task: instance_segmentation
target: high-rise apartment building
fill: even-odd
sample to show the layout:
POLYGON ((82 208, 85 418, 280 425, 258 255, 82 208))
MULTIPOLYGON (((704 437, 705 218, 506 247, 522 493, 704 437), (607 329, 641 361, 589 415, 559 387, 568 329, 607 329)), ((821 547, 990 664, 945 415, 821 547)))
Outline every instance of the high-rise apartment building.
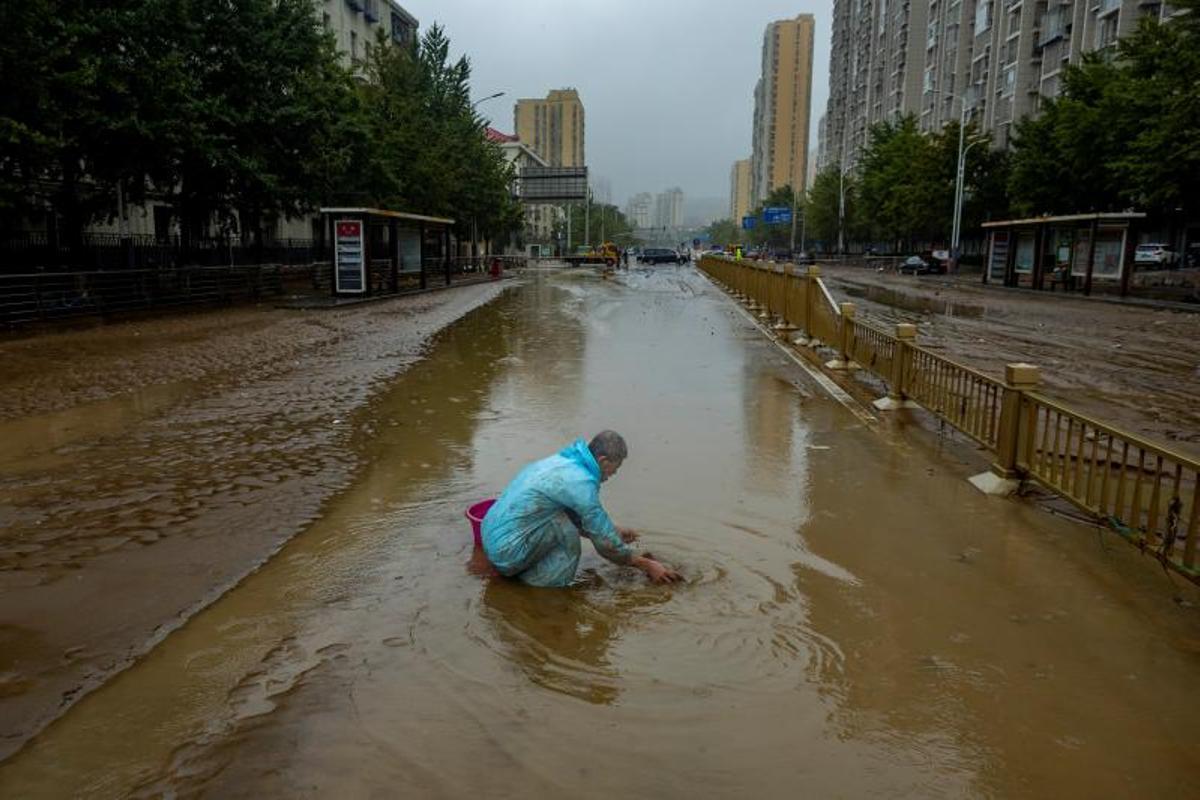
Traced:
POLYGON ((753 147, 751 161, 751 205, 757 205, 775 189, 789 184, 800 192, 806 187, 811 109, 812 66, 815 23, 812 14, 801 14, 794 19, 772 22, 767 26, 763 39, 761 76, 756 86, 753 126, 753 147))
POLYGON ((655 200, 654 226, 661 228, 680 228, 683 224, 683 216, 684 194, 681 189, 676 187, 656 195, 655 200))
POLYGON ((626 216, 628 220, 635 228, 647 229, 653 225, 654 199, 650 193, 639 193, 630 198, 626 206, 626 216))
MULTIPOLYGON (((931 0, 889 3, 885 0, 834 0, 830 70, 830 95, 825 116, 826 138, 824 160, 831 165, 843 164, 848 167, 854 165, 867 139, 870 125, 918 111, 921 95, 920 72, 913 69, 923 55, 920 36, 913 32, 924 29, 931 0)), ((959 4, 970 0, 954 0, 959 4)))
POLYGON ((990 135, 997 147, 1008 147, 1016 120, 1039 111, 1045 99, 1059 96, 1064 68, 1081 60, 1085 53, 1113 47, 1118 39, 1132 31, 1142 16, 1170 17, 1172 9, 1157 0, 948 0, 834 0, 829 96, 820 159, 824 165, 857 165, 872 124, 913 113, 923 130, 931 132, 965 116, 990 135))
POLYGON ((514 106, 514 126, 518 137, 528 145, 552 166, 585 166, 585 119, 584 108, 576 89, 551 90, 545 99, 520 99, 514 106))
POLYGON ((731 168, 729 210, 730 218, 736 224, 740 224, 741 220, 751 212, 751 159, 744 159, 735 162, 731 168))

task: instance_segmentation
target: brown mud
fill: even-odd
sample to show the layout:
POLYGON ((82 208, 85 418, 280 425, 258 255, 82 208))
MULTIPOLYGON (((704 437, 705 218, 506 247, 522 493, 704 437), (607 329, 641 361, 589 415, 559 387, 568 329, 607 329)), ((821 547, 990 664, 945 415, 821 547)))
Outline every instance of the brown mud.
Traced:
POLYGON ((347 485, 359 462, 347 419, 390 379, 420 358, 432 334, 499 293, 490 284, 334 311, 291 312, 239 308, 9 340, 0 344, 0 756, 9 754, 31 734, 244 575, 317 516, 324 501, 347 485))
POLYGON ((1200 313, 1117 304, 1050 293, 1037 294, 984 287, 962 279, 903 276, 860 268, 822 265, 823 276, 835 297, 855 302, 867 320, 888 325, 903 321, 918 324, 918 343, 992 375, 1002 377, 1005 364, 1021 361, 1041 366, 1045 393, 1097 418, 1197 458, 1200 453, 1200 313))
POLYGON ((574 796, 1166 797, 1187 795, 1200 762, 1193 726, 1200 703, 1188 689, 1200 672, 1198 593, 1177 586, 1131 549, 1023 503, 983 497, 963 480, 979 455, 901 421, 872 428, 826 396, 716 289, 692 269, 661 268, 600 280, 587 270, 542 275, 467 316, 438 336, 427 357, 392 379, 347 418, 344 445, 359 467, 307 527, 261 568, 160 643, 148 656, 88 696, 0 767, 2 796, 574 796), (469 504, 496 492, 522 464, 605 426, 626 434, 631 456, 603 494, 617 522, 643 529, 642 545, 686 573, 687 583, 660 588, 586 553, 577 587, 540 591, 481 575, 463 513, 469 504))

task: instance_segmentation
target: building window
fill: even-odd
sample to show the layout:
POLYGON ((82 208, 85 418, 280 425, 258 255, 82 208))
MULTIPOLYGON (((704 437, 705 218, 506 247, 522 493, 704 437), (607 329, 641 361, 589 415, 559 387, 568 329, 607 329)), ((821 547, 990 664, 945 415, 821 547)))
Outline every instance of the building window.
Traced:
POLYGON ((329 12, 324 12, 322 15, 322 22, 323 30, 327 32, 331 31, 331 18, 329 12))
POLYGON ((358 37, 356 32, 352 31, 350 33, 350 51, 352 60, 358 60, 358 37))
POLYGON ((1001 96, 1011 96, 1014 92, 1016 80, 1016 65, 1013 64, 1006 67, 1002 73, 1001 82, 1001 96))
POLYGON ((981 0, 976 8, 975 29, 976 34, 982 33, 990 28, 992 20, 992 0, 981 0))

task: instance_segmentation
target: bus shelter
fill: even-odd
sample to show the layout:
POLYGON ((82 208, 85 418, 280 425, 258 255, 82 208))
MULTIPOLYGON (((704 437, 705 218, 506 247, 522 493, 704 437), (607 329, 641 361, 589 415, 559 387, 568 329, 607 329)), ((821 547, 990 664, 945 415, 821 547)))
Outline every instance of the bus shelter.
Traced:
POLYGON ((358 297, 396 293, 408 289, 428 289, 431 280, 451 283, 452 265, 450 236, 455 220, 382 209, 345 207, 320 208, 322 218, 323 252, 328 245, 332 250, 332 270, 331 291, 335 297, 358 297))
POLYGON ((1109 292, 1116 288, 1123 296, 1129 292, 1139 222, 1147 215, 1139 212, 1121 212, 1066 215, 988 222, 982 226, 989 236, 983 282, 1013 287, 1074 291, 1090 294, 1099 283, 1109 292))

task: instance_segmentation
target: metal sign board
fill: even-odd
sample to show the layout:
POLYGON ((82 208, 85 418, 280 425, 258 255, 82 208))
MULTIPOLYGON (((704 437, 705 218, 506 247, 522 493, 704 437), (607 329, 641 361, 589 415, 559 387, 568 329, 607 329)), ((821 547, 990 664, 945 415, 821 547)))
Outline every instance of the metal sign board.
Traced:
POLYGON ((754 228, 757 222, 756 218, 752 216, 746 216, 742 218, 741 223, 742 228, 746 230, 750 230, 754 228))
POLYGON ((779 224, 789 224, 792 220, 792 213, 790 208, 786 207, 768 207, 763 209, 763 222, 768 225, 779 224))
POLYGON ((588 189, 588 167, 542 167, 523 167, 520 171, 520 200, 527 203, 546 203, 580 201, 586 200, 588 189))
POLYGON ((335 221, 335 262, 334 267, 335 289, 338 293, 364 293, 366 288, 363 221, 353 219, 340 219, 335 221))

